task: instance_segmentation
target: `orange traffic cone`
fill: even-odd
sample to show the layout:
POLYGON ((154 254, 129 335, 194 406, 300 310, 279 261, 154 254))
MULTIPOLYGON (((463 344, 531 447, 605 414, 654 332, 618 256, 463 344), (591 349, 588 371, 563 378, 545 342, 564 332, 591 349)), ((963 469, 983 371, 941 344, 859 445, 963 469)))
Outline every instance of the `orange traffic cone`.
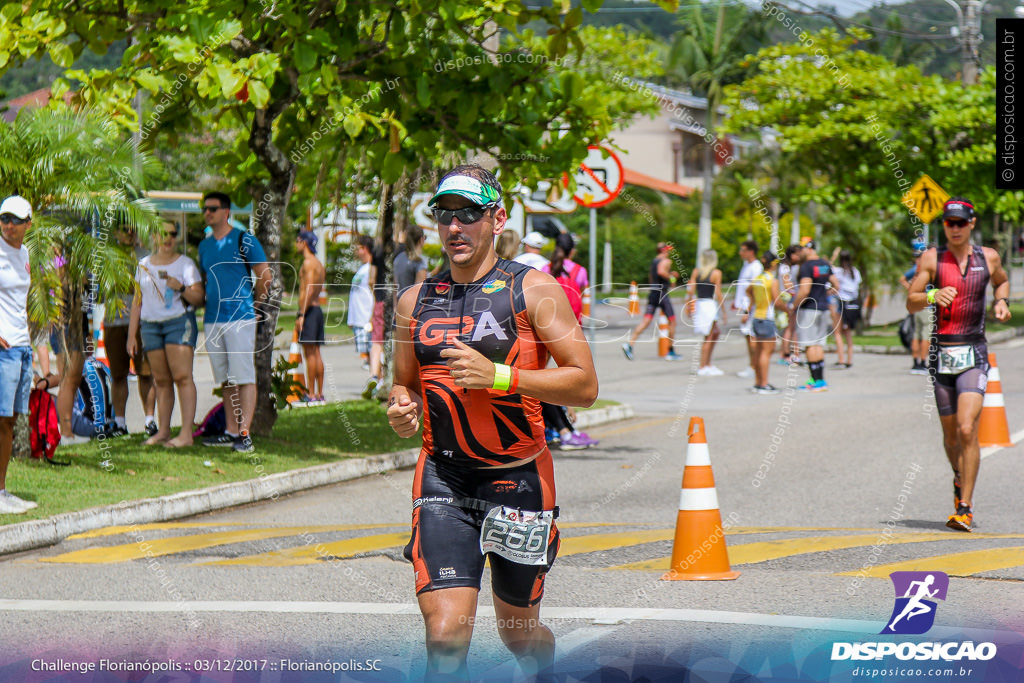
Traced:
POLYGON ((978 433, 979 446, 984 447, 998 446, 1003 447, 1009 447, 1013 445, 1010 436, 999 372, 994 353, 988 353, 988 359, 990 367, 988 374, 988 380, 979 422, 978 433))
POLYGON ((728 557, 704 427, 703 418, 692 416, 688 432, 689 438, 670 571, 661 577, 662 580, 733 580, 741 574, 731 570, 728 557))
POLYGON ((95 337, 95 352, 94 357, 95 359, 109 368, 109 362, 105 347, 105 327, 103 322, 101 321, 98 334, 95 337))
POLYGON ((662 312, 658 319, 658 349, 659 357, 665 358, 671 350, 672 345, 669 336, 669 322, 667 317, 662 312))
POLYGON ((628 314, 632 317, 638 315, 640 311, 638 292, 638 287, 636 281, 632 281, 630 285, 629 295, 628 314))
POLYGON ((591 309, 591 293, 589 287, 583 291, 582 296, 582 315, 589 318, 591 309))
POLYGON ((291 370, 290 374, 293 382, 302 386, 303 392, 292 393, 287 399, 289 403, 299 402, 305 390, 305 372, 301 347, 298 341, 298 331, 294 330, 289 352, 289 363, 298 363, 297 367, 291 370))

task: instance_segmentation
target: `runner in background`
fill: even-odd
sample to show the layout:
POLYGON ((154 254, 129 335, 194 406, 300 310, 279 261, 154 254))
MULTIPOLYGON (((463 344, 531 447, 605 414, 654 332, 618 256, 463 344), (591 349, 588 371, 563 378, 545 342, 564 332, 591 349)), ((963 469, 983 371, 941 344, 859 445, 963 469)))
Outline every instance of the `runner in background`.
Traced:
POLYGON ((676 329, 676 318, 669 294, 680 274, 672 269, 672 263, 669 253, 675 248, 670 244, 662 242, 657 245, 657 253, 650 266, 649 273, 649 283, 650 287, 647 306, 642 320, 631 334, 629 341, 622 345, 623 352, 630 361, 634 359, 633 345, 646 328, 650 325, 657 311, 661 309, 668 321, 668 331, 670 348, 665 360, 673 361, 679 358, 673 349, 676 329))
POLYGON ((722 290, 722 271, 717 268, 718 259, 716 250, 708 249, 701 253, 699 268, 692 273, 687 287, 689 295, 686 305, 688 310, 692 310, 691 314, 696 334, 704 336, 704 341, 701 350, 701 366, 696 373, 701 376, 719 376, 725 373, 711 363, 711 358, 715 345, 719 337, 718 318, 725 324, 725 314, 722 290))
MULTIPOLYGON (((932 336, 935 322, 935 313, 934 306, 928 305, 913 314, 913 334, 911 342, 911 349, 913 361, 909 374, 922 375, 928 375, 927 365, 930 341, 932 336)), ((901 276, 900 283, 905 289, 909 293, 911 283, 915 276, 920 263, 921 256, 927 248, 923 243, 915 244, 914 259, 914 264, 905 274, 901 276)))
POLYGON ((779 298, 779 284, 774 272, 777 259, 774 253, 767 251, 761 257, 762 271, 747 288, 746 295, 753 309, 743 317, 749 318, 755 352, 755 383, 752 389, 753 393, 762 394, 776 394, 780 391, 768 382, 771 355, 774 348, 777 334, 774 318, 773 302, 779 298))

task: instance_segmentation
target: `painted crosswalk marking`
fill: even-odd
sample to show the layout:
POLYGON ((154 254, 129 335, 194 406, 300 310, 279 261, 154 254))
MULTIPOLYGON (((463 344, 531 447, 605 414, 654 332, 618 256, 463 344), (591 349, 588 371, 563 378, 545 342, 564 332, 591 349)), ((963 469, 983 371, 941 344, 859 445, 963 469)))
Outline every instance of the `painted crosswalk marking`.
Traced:
MULTIPOLYGON (((331 558, 345 559, 368 554, 379 554, 402 548, 410 539, 406 524, 363 524, 233 528, 246 525, 195 523, 165 523, 101 529, 74 537, 78 540, 102 539, 119 535, 128 536, 132 542, 78 549, 38 560, 47 563, 96 564, 133 561, 148 557, 172 555, 227 546, 219 559, 201 560, 192 566, 220 566, 279 567, 317 564, 331 558), (283 539, 273 551, 253 552, 243 544, 272 539, 283 539), (211 529, 204 533, 161 536, 166 531, 211 529), (351 532, 385 531, 352 537, 351 532), (345 533, 349 537, 338 539, 337 533, 345 533)), ((868 528, 797 527, 732 527, 727 529, 729 559, 732 565, 746 565, 811 554, 872 546, 878 542, 878 529, 868 528), (751 535, 804 533, 804 536, 769 540, 748 540, 751 535)), ((564 522, 560 557, 633 549, 634 555, 664 553, 664 543, 674 539, 674 530, 649 524, 609 522, 602 523, 564 522), (592 533, 572 533, 573 529, 586 529, 592 533), (612 531, 616 527, 629 527, 629 531, 612 531), (663 543, 645 550, 652 543, 663 543)), ((872 568, 868 576, 883 577, 896 570, 936 569, 961 577, 1024 565, 1024 546, 970 550, 903 561, 872 568)), ((887 538, 888 545, 905 545, 923 543, 976 543, 998 539, 1024 539, 1023 534, 956 534, 949 532, 898 533, 887 538)), ((633 571, 666 571, 670 557, 661 556, 597 569, 633 571)))

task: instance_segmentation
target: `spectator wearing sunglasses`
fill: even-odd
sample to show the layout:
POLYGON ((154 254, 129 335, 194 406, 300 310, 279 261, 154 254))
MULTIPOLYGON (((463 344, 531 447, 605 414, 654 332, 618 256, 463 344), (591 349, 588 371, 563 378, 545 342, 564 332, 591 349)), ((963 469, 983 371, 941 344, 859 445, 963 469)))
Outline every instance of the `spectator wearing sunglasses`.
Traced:
POLYGON ((478 165, 463 165, 445 175, 428 205, 433 208, 443 249, 449 256, 451 268, 408 289, 398 301, 394 334, 394 380, 387 414, 390 425, 401 438, 413 437, 419 430, 419 418, 424 417, 423 443, 414 483, 413 536, 404 553, 415 567, 415 586, 426 630, 428 680, 464 680, 468 677, 466 661, 485 561, 489 557, 494 608, 501 637, 530 680, 553 663, 554 636, 538 619, 544 580, 558 549, 552 455, 545 442, 540 402, 588 407, 597 398, 598 382, 588 344, 558 281, 541 271, 497 256, 493 242, 507 224, 501 187, 494 175, 478 165), (496 531, 520 512, 528 523, 526 547, 496 531), (550 356, 557 367, 546 367, 550 356))
POLYGON ((125 349, 130 356, 137 353, 138 332, 156 385, 158 420, 158 430, 143 444, 150 445, 164 444, 168 448, 190 446, 193 442, 192 434, 197 398, 193 375, 193 360, 198 334, 195 307, 202 305, 205 295, 198 268, 192 259, 177 252, 178 226, 169 222, 164 224, 162 232, 153 236, 154 252, 140 260, 136 273, 137 292, 133 305, 125 349), (175 387, 179 396, 182 427, 178 437, 171 438, 170 423, 175 401, 175 387))
POLYGON ((23 243, 26 233, 31 226, 32 207, 26 199, 16 195, 6 198, 0 205, 0 301, 0 514, 22 514, 38 506, 36 502, 24 500, 6 490, 6 477, 13 446, 13 433, 18 414, 29 414, 29 396, 32 389, 32 350, 27 311, 27 301, 30 284, 29 251, 23 243))
POLYGON ((226 419, 226 433, 203 441, 205 446, 228 447, 246 454, 255 450, 249 432, 257 401, 256 378, 254 359, 257 322, 255 303, 265 304, 269 299, 269 287, 273 277, 263 247, 253 234, 233 227, 229 224, 231 203, 227 195, 219 191, 206 194, 202 204, 205 221, 213 230, 210 236, 201 241, 198 248, 199 269, 205 285, 206 301, 204 316, 205 343, 216 383, 222 385, 226 419))
POLYGON ((948 528, 969 533, 972 529, 974 492, 980 465, 978 425, 986 390, 989 369, 985 328, 985 290, 990 283, 994 291, 993 313, 998 321, 1005 322, 1012 317, 1008 306, 1009 280, 996 250, 972 244, 972 232, 976 224, 976 212, 973 203, 963 197, 953 197, 944 204, 943 221, 946 245, 924 251, 908 293, 907 310, 913 314, 933 303, 936 308, 936 324, 932 334, 928 369, 933 381, 935 399, 942 429, 944 450, 953 472, 954 512, 946 522, 948 528))

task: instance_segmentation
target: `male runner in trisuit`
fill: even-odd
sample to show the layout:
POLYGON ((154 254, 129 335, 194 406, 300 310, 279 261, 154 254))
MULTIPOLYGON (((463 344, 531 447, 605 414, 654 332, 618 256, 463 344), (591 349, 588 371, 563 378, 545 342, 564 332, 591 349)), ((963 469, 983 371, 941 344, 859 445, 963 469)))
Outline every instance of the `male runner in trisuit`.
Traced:
POLYGON ((507 220, 500 185, 492 173, 476 165, 464 165, 446 174, 430 202, 451 268, 408 289, 397 303, 394 352, 395 376, 387 417, 396 434, 404 438, 416 435, 420 414, 424 415, 423 445, 414 478, 412 538, 404 553, 414 564, 417 595, 426 626, 427 680, 467 679, 466 665, 486 552, 490 557, 493 599, 500 637, 530 677, 553 665, 554 637, 538 618, 545 576, 559 549, 552 456, 546 446, 540 402, 587 407, 597 399, 598 383, 590 351, 561 285, 548 274, 496 256, 493 243, 507 220), (558 367, 546 368, 549 353, 558 367))
POLYGON ((954 473, 954 514, 949 517, 946 525, 954 530, 970 531, 973 518, 973 495, 980 464, 978 425, 987 383, 988 364, 985 331, 985 287, 991 281, 995 296, 994 315, 1001 323, 1011 319, 1008 305, 1009 283, 998 253, 992 249, 971 244, 971 234, 976 222, 976 212, 970 201, 954 197, 945 203, 943 217, 947 246, 924 251, 908 293, 907 310, 914 314, 929 304, 936 304, 937 323, 931 339, 929 371, 934 383, 935 398, 942 427, 946 454, 954 473))

